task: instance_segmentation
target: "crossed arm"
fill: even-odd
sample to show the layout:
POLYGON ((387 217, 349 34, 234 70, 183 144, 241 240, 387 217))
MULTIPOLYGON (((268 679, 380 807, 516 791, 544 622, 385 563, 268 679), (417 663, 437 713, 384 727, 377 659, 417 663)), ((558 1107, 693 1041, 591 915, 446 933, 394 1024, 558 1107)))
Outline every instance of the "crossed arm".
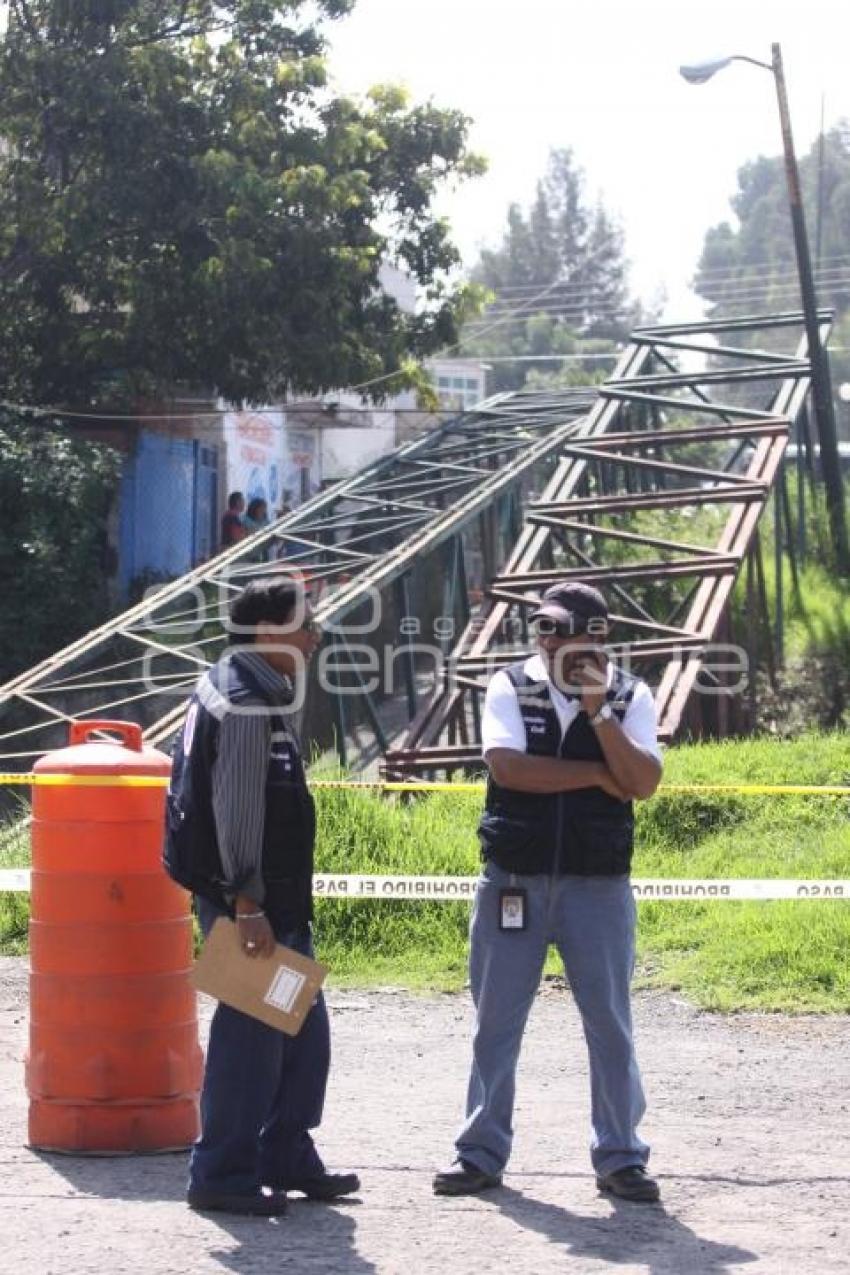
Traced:
POLYGON ((495 748, 487 751, 485 761, 493 779, 498 785, 525 792, 552 793, 598 786, 618 800, 643 799, 652 795, 660 782, 662 767, 659 761, 632 741, 616 720, 612 719, 597 726, 597 737, 605 758, 604 762, 563 760, 557 758, 533 756, 508 748, 495 748))

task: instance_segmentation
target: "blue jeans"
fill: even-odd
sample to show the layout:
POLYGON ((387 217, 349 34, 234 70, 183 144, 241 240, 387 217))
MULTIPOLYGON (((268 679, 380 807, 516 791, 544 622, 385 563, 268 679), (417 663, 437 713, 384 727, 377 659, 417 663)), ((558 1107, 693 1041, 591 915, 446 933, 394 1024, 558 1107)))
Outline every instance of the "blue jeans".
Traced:
MULTIPOLYGON (((322 1173, 325 1169, 308 1131, 321 1122, 330 1058, 329 1024, 325 1002, 320 993, 297 1036, 291 1037, 222 1003, 217 1006, 211 1024, 201 1102, 202 1133, 191 1154, 189 1190, 245 1195, 258 1192, 262 1184, 282 1188, 296 1179, 322 1173)), ((279 942, 312 957, 309 927, 293 933, 275 933, 279 942)), ((207 901, 198 899, 198 915, 205 936, 221 913, 207 901)))
POLYGON ((637 1137, 636 1129, 644 1113, 645 1102, 632 1041, 630 982, 633 973, 636 911, 628 876, 580 876, 512 875, 488 861, 478 888, 471 921, 470 981, 477 1016, 465 1120, 456 1141, 458 1155, 486 1173, 500 1174, 510 1156, 516 1068, 525 1024, 540 981, 548 945, 556 944, 582 1021, 589 1054, 591 1089, 591 1161, 598 1175, 647 1162, 650 1148, 637 1137), (512 883, 527 891, 527 928, 523 931, 499 930, 499 891, 512 883))

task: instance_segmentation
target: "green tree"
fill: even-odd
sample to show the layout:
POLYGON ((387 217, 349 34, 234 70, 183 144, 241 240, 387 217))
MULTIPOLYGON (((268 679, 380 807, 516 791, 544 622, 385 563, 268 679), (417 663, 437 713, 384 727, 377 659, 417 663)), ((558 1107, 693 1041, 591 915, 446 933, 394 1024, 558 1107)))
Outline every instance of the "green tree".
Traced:
POLYGON ((485 314, 464 327, 464 353, 513 360, 494 364, 490 382, 494 390, 518 388, 527 382, 535 385, 587 383, 605 373, 590 370, 592 366, 565 362, 556 373, 547 355, 611 350, 626 336, 638 313, 629 299, 622 232, 600 202, 591 205, 587 200, 583 175, 570 149, 552 150, 545 173, 537 185, 535 197, 526 213, 517 202, 508 207, 506 232, 498 249, 484 249, 471 273, 472 281, 490 291, 494 300, 485 314))
POLYGON ((42 421, 36 425, 0 408, 0 506, 5 510, 0 535, 0 578, 3 582, 3 607, 0 613, 0 684, 24 667, 33 664, 105 619, 108 613, 108 562, 106 523, 120 464, 119 454, 107 446, 68 439, 54 421, 42 421))
MULTIPOLYGON (((737 223, 722 222, 707 231, 693 287, 710 303, 710 316, 716 317, 798 310, 801 304, 783 158, 760 156, 738 170, 738 189, 730 202, 737 223)), ((837 324, 830 344, 836 349, 831 356, 833 385, 850 379, 850 325, 850 257, 850 125, 843 122, 824 135, 799 162, 800 174, 819 305, 835 307, 837 324)))
POLYGON ((408 372, 412 361, 454 341, 469 292, 448 285, 446 275, 459 261, 446 223, 433 213, 433 197, 442 185, 481 170, 466 148, 467 119, 456 111, 408 104, 402 91, 381 86, 360 103, 332 92, 323 61, 326 23, 349 12, 354 0, 11 0, 0 60, 0 388, 7 399, 68 406, 115 402, 188 384, 209 388, 234 401, 275 401, 286 392, 313 392, 408 372), (404 314, 378 283, 384 260, 401 264, 420 286, 427 305, 416 317, 404 314))

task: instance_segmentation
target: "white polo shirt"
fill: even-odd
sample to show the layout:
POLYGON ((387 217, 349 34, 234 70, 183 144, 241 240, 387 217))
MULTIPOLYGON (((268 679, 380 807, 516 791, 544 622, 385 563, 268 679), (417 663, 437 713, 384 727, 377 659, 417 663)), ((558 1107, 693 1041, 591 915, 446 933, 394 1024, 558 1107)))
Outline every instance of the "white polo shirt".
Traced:
MULTIPOLYGON (((499 670, 490 681, 486 693, 482 719, 482 751, 485 758, 489 750, 504 748, 526 753, 526 734, 515 688, 504 670, 499 670)), ((621 724, 625 733, 634 744, 661 762, 661 754, 657 739, 657 716, 651 691, 645 683, 638 680, 621 724)), ((578 697, 567 696, 551 683, 542 657, 535 653, 524 662, 523 669, 532 680, 548 682, 552 701, 560 723, 563 739, 582 707, 578 697)), ((608 684, 610 688, 614 673, 613 665, 608 664, 608 684)))

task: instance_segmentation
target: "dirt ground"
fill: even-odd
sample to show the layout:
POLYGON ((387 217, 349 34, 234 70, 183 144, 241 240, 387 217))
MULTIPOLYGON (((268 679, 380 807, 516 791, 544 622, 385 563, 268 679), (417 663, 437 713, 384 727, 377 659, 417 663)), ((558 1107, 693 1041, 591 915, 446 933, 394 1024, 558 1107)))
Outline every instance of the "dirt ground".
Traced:
POLYGON ((447 1162, 463 1096, 469 1044, 470 1010, 467 996, 416 997, 394 992, 330 992, 335 1060, 320 1146, 331 1168, 356 1168, 364 1181, 361 1198, 334 1207, 296 1200, 281 1221, 214 1218, 195 1215, 184 1206, 185 1155, 98 1159, 40 1155, 24 1147, 27 1105, 21 1064, 27 1033, 25 963, 0 959, 0 1271, 44 1275, 102 1275, 228 1272, 337 1272, 341 1275, 462 1275, 490 1271, 529 1275, 559 1271, 702 1275, 706 1272, 846 1272, 850 1267, 850 1151, 850 1019, 701 1015, 677 998, 647 993, 636 998, 637 1043, 650 1105, 642 1131, 653 1144, 652 1164, 662 1183, 663 1206, 616 1205, 596 1194, 586 1151, 588 1106, 584 1049, 575 1012, 563 988, 545 987, 531 1017, 520 1074, 515 1151, 503 1189, 475 1199, 434 1199, 429 1182, 434 1169, 447 1162))

